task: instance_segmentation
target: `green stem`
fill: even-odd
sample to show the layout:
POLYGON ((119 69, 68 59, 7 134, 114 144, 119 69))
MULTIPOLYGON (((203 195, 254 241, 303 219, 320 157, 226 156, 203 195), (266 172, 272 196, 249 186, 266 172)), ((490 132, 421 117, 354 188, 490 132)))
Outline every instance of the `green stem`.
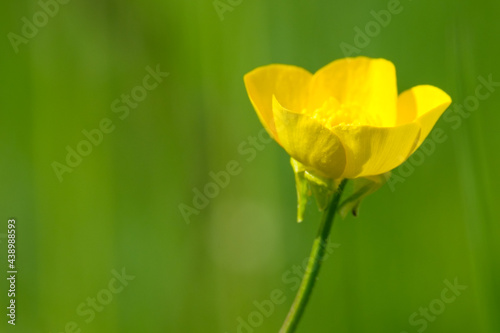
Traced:
POLYGON ((316 237, 314 241, 306 270, 300 286, 287 316, 279 332, 282 333, 292 333, 295 331, 309 299, 317 278, 325 252, 327 242, 337 208, 343 191, 348 180, 344 179, 340 184, 337 190, 333 195, 331 200, 326 210, 323 215, 321 223, 316 237))

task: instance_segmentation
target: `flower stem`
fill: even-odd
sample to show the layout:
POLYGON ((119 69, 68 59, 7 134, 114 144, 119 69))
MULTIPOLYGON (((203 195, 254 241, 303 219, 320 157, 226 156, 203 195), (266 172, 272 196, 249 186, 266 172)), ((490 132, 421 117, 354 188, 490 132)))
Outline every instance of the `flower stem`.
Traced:
POLYGON ((293 333, 296 329, 309 299, 316 281, 325 252, 326 245, 337 208, 343 191, 348 180, 344 179, 340 184, 337 190, 332 196, 331 200, 327 208, 322 217, 321 223, 316 237, 313 244, 307 267, 300 286, 286 318, 279 332, 282 333, 293 333))

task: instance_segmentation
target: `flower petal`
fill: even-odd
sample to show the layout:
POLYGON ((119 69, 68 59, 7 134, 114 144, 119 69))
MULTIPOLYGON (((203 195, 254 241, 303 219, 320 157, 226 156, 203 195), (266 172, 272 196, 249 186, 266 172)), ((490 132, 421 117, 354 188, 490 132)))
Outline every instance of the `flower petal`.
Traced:
POLYGON ((421 134, 416 146, 414 149, 417 149, 425 139, 439 118, 452 102, 450 96, 440 89, 430 85, 420 85, 403 92, 398 98, 397 123, 402 124, 413 122, 417 123, 421 128, 421 134))
POLYGON ((342 177, 351 179, 353 178, 377 175, 387 172, 398 166, 405 161, 413 150, 419 137, 420 127, 416 122, 392 127, 352 126, 347 126, 341 125, 333 127, 332 130, 340 139, 345 148, 346 156, 346 167, 342 177))
POLYGON ((272 109, 272 96, 276 96, 287 109, 299 112, 307 105, 308 86, 313 74, 302 68, 289 65, 274 64, 257 68, 248 73, 244 76, 244 80, 248 95, 263 125, 272 136, 276 138, 276 133, 272 109))
POLYGON ((339 178, 343 173, 346 162, 346 158, 344 148, 338 137, 322 125, 317 121, 304 114, 292 112, 284 108, 273 95, 273 107, 274 119, 276 126, 277 140, 290 156, 304 165, 312 168, 322 176, 335 179, 339 178))
POLYGON ((383 59, 372 59, 365 57, 358 57, 354 58, 346 58, 334 61, 316 72, 311 80, 309 110, 315 110, 332 96, 348 109, 357 110, 373 121, 368 122, 361 125, 386 126, 394 126, 396 122, 396 111, 397 91, 395 67, 390 61, 383 59))

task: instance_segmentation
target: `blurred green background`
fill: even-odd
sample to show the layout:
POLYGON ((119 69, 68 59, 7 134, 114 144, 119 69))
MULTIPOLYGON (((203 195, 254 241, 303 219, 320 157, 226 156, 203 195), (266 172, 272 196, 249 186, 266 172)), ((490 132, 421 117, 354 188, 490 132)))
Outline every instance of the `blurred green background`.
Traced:
MULTIPOLYGON (((6 250, 7 219, 17 219, 17 326, 11 328, 2 312, 1 332, 221 332, 277 332, 294 297, 293 285, 301 271, 296 269, 308 255, 321 216, 311 201, 304 223, 297 225, 294 179, 287 154, 275 143, 258 143, 253 152, 241 153, 262 128, 245 93, 242 76, 253 68, 271 63, 295 64, 313 72, 333 60, 348 55, 339 47, 343 42, 357 48, 352 54, 388 58, 396 64, 400 92, 418 84, 434 84, 449 93, 457 105, 474 95, 482 77, 500 81, 498 3, 491 1, 394 1, 306 2, 249 0, 214 3, 210 0, 174 1, 76 0, 46 8, 53 16, 38 14, 43 8, 37 1, 6 1, 1 4, 0 101, 0 277, 1 308, 7 311, 6 250), (232 160, 239 162, 240 170, 207 206, 184 219, 180 204, 192 206, 193 196, 232 160), (59 181, 53 168, 54 161, 65 165, 68 145, 73 150, 86 138, 81 131, 97 129, 107 117, 115 130, 103 134, 100 143, 59 181), (150 92, 140 88, 149 68, 169 73, 150 92), (374 12, 385 10, 397 8, 385 26, 375 22, 374 12), (117 293, 115 275, 124 269, 130 280, 117 293), (132 91, 142 101, 127 108, 120 98, 132 91), (268 307, 274 289, 285 302, 268 307), (37 33, 25 26, 24 18, 39 25, 37 33), (368 24, 370 36, 363 41, 355 27, 364 31, 368 24)), ((332 235, 335 250, 325 263, 298 332, 500 332, 500 209, 499 153, 500 88, 454 123, 443 118, 435 126, 443 130, 447 139, 435 145, 434 153, 419 152, 426 160, 400 167, 394 173, 405 180, 377 191, 363 203, 359 218, 337 219, 332 235), (468 286, 448 304, 441 301, 446 282, 468 286), (420 310, 432 306, 427 318, 420 310)))

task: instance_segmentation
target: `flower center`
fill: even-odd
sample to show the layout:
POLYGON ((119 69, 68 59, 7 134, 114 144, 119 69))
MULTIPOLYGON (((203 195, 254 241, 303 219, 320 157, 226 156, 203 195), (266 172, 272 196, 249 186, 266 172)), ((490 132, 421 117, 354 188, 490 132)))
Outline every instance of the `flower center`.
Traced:
POLYGON ((318 121, 328 128, 331 128, 338 125, 349 126, 369 125, 374 126, 381 126, 381 119, 377 119, 365 112, 359 104, 355 102, 351 102, 341 103, 332 96, 325 101, 321 107, 315 110, 305 111, 312 116, 312 118, 318 121))

